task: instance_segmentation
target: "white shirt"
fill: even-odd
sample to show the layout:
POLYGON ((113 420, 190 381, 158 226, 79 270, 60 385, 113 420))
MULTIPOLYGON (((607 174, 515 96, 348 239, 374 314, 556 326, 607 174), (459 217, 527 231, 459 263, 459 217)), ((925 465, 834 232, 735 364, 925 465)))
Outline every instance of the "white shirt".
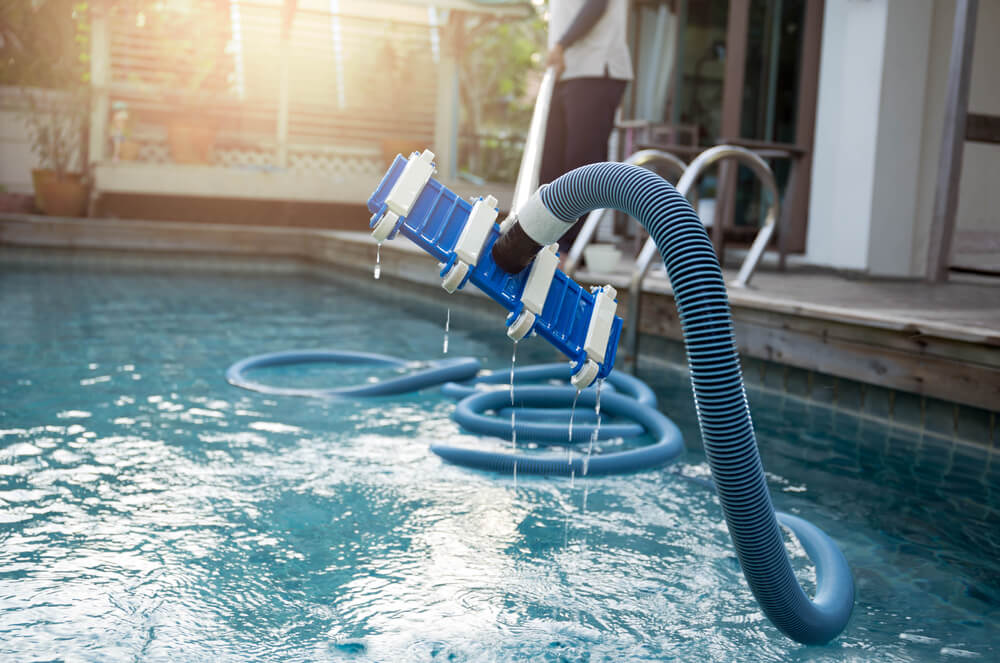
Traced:
MULTIPOLYGON (((606 73, 612 78, 632 81, 633 71, 626 37, 628 0, 609 0, 605 12, 588 33, 565 49, 564 58, 566 67, 560 80, 587 77, 604 77, 606 73)), ((566 32, 578 14, 585 0, 550 0, 550 19, 548 37, 548 43, 550 50, 566 32)))

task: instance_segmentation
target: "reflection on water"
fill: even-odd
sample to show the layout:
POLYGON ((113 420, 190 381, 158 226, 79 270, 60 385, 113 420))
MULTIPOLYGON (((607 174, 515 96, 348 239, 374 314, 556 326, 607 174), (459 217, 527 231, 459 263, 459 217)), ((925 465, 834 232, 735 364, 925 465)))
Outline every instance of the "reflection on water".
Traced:
MULTIPOLYGON (((416 358, 440 356, 441 312, 404 299, 387 299, 389 282, 356 295, 332 282, 293 276, 205 276, 51 268, 1 270, 0 307, 9 314, 0 325, 0 634, 0 660, 358 660, 362 661, 627 660, 919 660, 998 656, 998 475, 991 456, 763 392, 749 391, 776 505, 818 523, 842 545, 855 573, 859 601, 846 634, 825 648, 802 648, 784 639, 761 615, 742 578, 718 505, 702 485, 709 472, 699 449, 689 387, 677 371, 649 371, 663 407, 686 432, 690 452, 673 468, 621 478, 571 480, 503 478, 444 465, 426 449, 432 441, 458 438, 475 445, 449 418, 454 404, 434 392, 360 402, 269 397, 226 385, 224 368, 244 356, 283 349, 336 347, 416 358)), ((475 356, 503 371, 510 348, 499 317, 486 321, 455 309, 449 354, 475 356)), ((372 374, 318 368, 304 376, 321 387, 363 380, 372 374)), ((521 362, 552 361, 545 343, 527 339, 517 351, 521 362)), ((809 590, 816 580, 800 546, 790 545, 794 567, 809 590)), ((267 379, 294 381, 294 373, 273 372, 267 379)))

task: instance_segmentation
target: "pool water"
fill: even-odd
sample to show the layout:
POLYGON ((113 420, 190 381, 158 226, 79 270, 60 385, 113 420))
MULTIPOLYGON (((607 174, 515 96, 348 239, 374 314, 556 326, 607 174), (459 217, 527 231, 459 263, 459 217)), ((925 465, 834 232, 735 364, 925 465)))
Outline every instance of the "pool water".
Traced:
MULTIPOLYGON (((335 401, 261 395, 229 386, 222 377, 229 364, 248 355, 302 347, 360 350, 419 360, 441 357, 446 305, 451 304, 449 356, 475 356, 495 370, 509 370, 511 350, 498 309, 491 317, 462 306, 463 296, 413 294, 394 281, 299 273, 207 272, 165 265, 139 270, 115 261, 89 267, 55 258, 45 264, 0 264, 0 618, 0 660, 187 661, 844 661, 997 660, 1000 646, 1000 460, 986 450, 751 387, 750 401, 776 507, 808 518, 839 542, 855 573, 857 604, 845 634, 824 647, 805 647, 787 640, 762 616, 742 576, 716 499, 695 479, 708 477, 686 374, 681 367, 648 364, 642 373, 686 437, 688 452, 672 467, 628 476, 581 480, 497 476, 445 465, 427 449, 432 441, 490 444, 459 429, 449 416, 455 404, 433 390, 392 398, 335 401)), ((364 381, 380 371, 311 366, 269 372, 276 385, 333 386, 364 381)), ((528 339, 518 347, 518 364, 557 359, 542 340, 528 339)), ((814 586, 811 565, 793 542, 793 564, 808 589, 814 586)))

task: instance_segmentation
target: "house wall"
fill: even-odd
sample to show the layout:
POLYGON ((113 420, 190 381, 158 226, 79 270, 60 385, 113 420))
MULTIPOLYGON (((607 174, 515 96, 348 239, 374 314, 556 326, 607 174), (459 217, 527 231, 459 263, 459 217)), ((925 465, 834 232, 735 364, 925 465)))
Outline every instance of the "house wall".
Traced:
POLYGON ((927 84, 928 43, 930 39, 934 0, 890 0, 884 36, 883 65, 880 95, 872 203, 868 239, 867 271, 873 275, 910 276, 914 221, 920 185, 921 161, 921 143, 919 139, 926 122, 924 103, 927 84))
MULTIPOLYGON (((936 185, 955 4, 953 0, 828 0, 825 10, 806 260, 814 264, 884 276, 919 277, 924 274, 936 185)), ((1000 230, 991 173, 1000 172, 1000 150, 995 145, 966 144, 958 216, 958 231, 1000 230)), ((1000 58, 1000 44, 993 37, 1000 28, 1000 2, 982 2, 979 9, 969 109, 973 113, 1000 114, 1000 79, 994 69, 1000 58)))
POLYGON ((883 275, 907 275, 910 271, 910 238, 920 173, 920 137, 924 119, 923 101, 926 87, 927 51, 933 8, 932 0, 829 0, 825 9, 806 259, 816 264, 883 275))

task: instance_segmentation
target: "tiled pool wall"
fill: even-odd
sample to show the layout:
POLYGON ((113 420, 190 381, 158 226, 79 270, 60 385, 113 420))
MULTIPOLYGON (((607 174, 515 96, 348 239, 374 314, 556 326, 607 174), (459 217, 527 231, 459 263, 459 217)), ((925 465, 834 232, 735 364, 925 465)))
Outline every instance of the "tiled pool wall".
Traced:
MULTIPOLYGON (((874 385, 753 357, 742 356, 743 376, 752 402, 755 391, 793 399, 806 409, 831 414, 839 413, 884 424, 902 434, 921 436, 929 435, 957 444, 974 445, 988 452, 1000 452, 1000 412, 983 409, 874 385)), ((192 253, 104 250, 43 249, 0 247, 0 265, 51 265, 54 261, 71 266, 123 269, 160 269, 233 273, 306 274, 343 281, 354 281, 375 287, 371 272, 351 267, 302 259, 192 253)), ((438 286, 399 278, 383 270, 382 281, 395 287, 378 287, 376 293, 383 299, 411 302, 417 296, 436 308, 447 305, 438 286)), ((687 360, 682 342, 642 333, 640 343, 642 361, 665 363, 686 372, 687 360)), ((462 311, 498 318, 497 305, 475 292, 463 296, 462 311)))
POLYGON ((743 363, 747 382, 756 386, 780 390, 794 394, 818 405, 843 409, 862 415, 888 421, 895 425, 918 429, 948 437, 955 437, 971 442, 992 446, 998 443, 996 426, 997 413, 978 408, 846 379, 753 358, 744 358, 743 363))
MULTIPOLYGON (((848 413, 859 418, 876 420, 892 427, 920 434, 928 434, 1000 451, 1000 413, 844 378, 752 357, 742 356, 741 360, 745 384, 751 396, 757 391, 781 394, 801 401, 807 407, 848 413)), ((639 345, 643 361, 662 361, 683 367, 688 365, 683 343, 661 337, 642 334, 639 345)))

